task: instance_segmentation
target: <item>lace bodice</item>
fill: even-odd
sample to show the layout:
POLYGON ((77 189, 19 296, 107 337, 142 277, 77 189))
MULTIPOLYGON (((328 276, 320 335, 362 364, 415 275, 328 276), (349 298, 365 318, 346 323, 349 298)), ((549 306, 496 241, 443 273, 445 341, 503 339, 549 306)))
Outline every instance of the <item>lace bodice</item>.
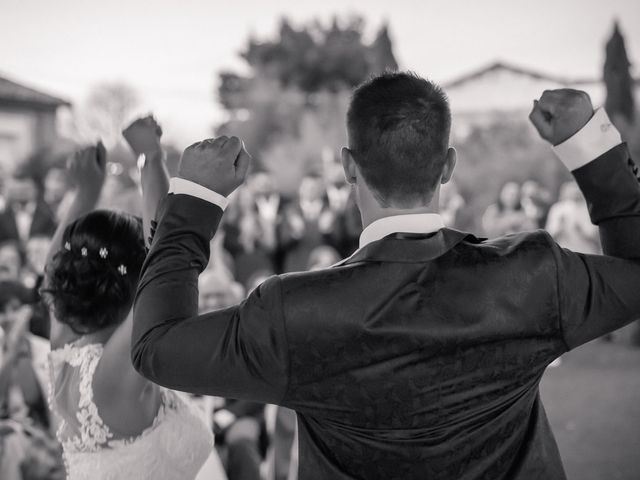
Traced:
POLYGON ((91 344, 80 347, 71 344, 50 353, 50 404, 60 421, 57 436, 62 445, 69 480, 92 479, 98 480, 145 479, 163 480, 180 479, 193 479, 212 450, 213 440, 211 432, 203 420, 201 412, 179 393, 163 389, 160 408, 152 424, 139 435, 132 438, 117 438, 101 418, 93 400, 92 379, 103 350, 101 344, 91 344), (76 409, 70 409, 68 404, 77 405, 76 409))

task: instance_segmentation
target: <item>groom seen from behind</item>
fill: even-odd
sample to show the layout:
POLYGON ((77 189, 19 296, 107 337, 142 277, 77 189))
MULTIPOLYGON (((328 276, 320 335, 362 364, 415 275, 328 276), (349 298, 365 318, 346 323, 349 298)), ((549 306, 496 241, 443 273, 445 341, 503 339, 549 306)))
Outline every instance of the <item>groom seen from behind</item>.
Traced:
POLYGON ((546 91, 534 106, 530 119, 574 175, 590 205, 591 218, 600 228, 605 252, 620 258, 582 255, 561 249, 543 230, 487 240, 446 228, 437 212, 439 187, 451 178, 457 154, 449 147, 450 111, 445 95, 437 86, 412 74, 392 73, 372 79, 355 90, 348 113, 349 146, 342 153, 346 178, 353 185, 364 227, 357 252, 331 269, 272 277, 251 293, 241 305, 198 316, 198 275, 208 262, 210 240, 217 230, 229 194, 243 182, 251 159, 237 137, 204 140, 184 150, 178 178, 173 179, 144 268, 135 306, 132 352, 133 365, 151 381, 176 389, 282 405, 297 411, 299 430, 299 479, 565 479, 565 474, 537 387, 547 365, 565 352, 628 323, 640 315, 640 241, 640 185, 629 167, 627 148, 602 110, 594 110, 586 93, 570 90, 546 91))

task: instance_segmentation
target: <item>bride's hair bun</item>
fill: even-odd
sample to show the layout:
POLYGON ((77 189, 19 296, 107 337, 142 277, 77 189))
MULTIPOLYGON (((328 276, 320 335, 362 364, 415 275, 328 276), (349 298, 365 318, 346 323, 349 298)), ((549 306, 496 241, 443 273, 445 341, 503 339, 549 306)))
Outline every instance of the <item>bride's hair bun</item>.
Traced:
POLYGON ((146 254, 141 219, 124 213, 98 209, 82 217, 69 225, 65 230, 60 251, 54 256, 46 270, 46 283, 43 292, 51 306, 57 320, 68 325, 78 334, 87 334, 122 322, 131 308, 140 272, 146 254))

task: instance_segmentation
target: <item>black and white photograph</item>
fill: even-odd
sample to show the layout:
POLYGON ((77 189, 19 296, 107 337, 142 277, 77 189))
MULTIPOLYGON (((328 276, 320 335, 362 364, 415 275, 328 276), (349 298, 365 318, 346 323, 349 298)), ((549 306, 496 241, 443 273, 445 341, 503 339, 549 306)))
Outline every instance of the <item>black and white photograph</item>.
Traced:
POLYGON ((451 0, 326 0, 319 2, 288 0, 102 0, 0 0, 0 480, 640 480, 640 2, 636 0, 451 0))

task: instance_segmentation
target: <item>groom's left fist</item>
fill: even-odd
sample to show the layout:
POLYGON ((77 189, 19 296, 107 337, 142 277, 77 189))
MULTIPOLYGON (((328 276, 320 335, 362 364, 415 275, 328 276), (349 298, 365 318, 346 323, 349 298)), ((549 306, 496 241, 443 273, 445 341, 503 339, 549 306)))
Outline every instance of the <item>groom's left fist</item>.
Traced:
POLYGON ((540 99, 534 101, 534 106, 529 118, 541 137, 555 146, 565 141, 584 127, 594 114, 593 107, 589 95, 583 91, 571 89, 545 90, 540 99))
POLYGON ((251 157, 246 150, 242 141, 237 137, 222 136, 214 139, 207 139, 189 146, 183 153, 179 167, 178 176, 201 185, 222 195, 227 196, 243 183, 250 165, 251 157))

